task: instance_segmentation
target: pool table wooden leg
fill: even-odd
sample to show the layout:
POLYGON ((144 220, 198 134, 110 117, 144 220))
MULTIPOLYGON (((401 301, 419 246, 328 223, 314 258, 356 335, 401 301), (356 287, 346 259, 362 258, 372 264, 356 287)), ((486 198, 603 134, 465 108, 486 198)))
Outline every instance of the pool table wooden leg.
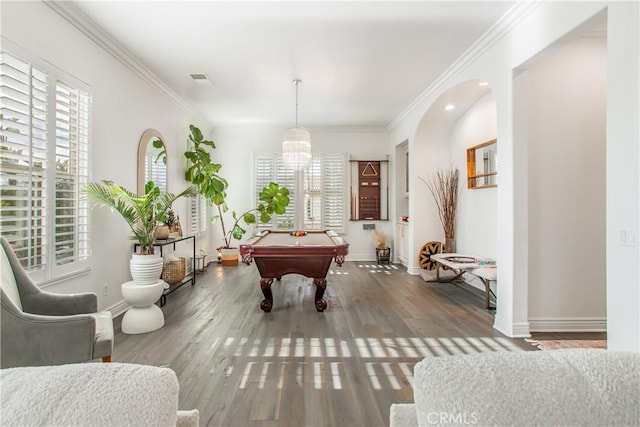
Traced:
POLYGON ((273 282, 273 278, 261 278, 260 282, 260 286, 263 293, 265 299, 261 302, 260 307, 264 312, 270 312, 272 308, 273 304, 273 298, 271 290, 271 286, 273 282))
POLYGON ((326 289, 327 283, 326 279, 322 278, 314 278, 313 282, 316 287, 315 302, 316 310, 319 312, 323 312, 327 307, 327 302, 323 298, 326 289))

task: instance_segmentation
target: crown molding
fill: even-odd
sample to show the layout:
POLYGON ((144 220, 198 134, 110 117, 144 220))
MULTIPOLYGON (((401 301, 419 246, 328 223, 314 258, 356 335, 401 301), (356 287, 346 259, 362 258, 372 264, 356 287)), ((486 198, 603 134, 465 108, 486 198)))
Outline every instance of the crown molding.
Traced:
POLYGON ((382 126, 345 126, 336 125, 332 126, 310 126, 306 128, 312 132, 341 133, 389 133, 388 127, 382 126))
MULTIPOLYGON (((313 133, 374 133, 389 134, 389 129, 385 126, 354 126, 328 125, 326 126, 303 126, 313 135, 313 133)), ((291 124, 273 122, 271 123, 226 123, 214 124, 216 129, 259 129, 283 131, 287 128, 291 126, 291 124)))
POLYGON ((453 63, 423 92, 392 121, 388 126, 388 130, 393 130, 403 120, 426 101, 430 98, 439 94, 448 87, 450 81, 466 67, 494 46, 508 33, 524 19, 530 15, 532 11, 538 7, 544 0, 529 1, 527 0, 519 0, 453 63))
POLYGON ((49 7, 109 54, 124 65, 135 74, 168 99, 179 108, 187 113, 195 116, 199 119, 208 122, 205 118, 188 103, 168 86, 124 47, 94 21, 81 11, 73 2, 65 1, 43 0, 43 3, 49 7))

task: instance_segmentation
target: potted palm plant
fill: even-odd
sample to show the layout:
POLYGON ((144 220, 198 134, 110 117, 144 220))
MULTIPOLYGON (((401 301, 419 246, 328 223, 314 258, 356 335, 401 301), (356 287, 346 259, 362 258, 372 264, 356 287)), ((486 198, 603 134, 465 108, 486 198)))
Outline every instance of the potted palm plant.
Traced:
POLYGON ((241 214, 232 211, 233 224, 230 230, 226 228, 224 214, 229 210, 226 200, 228 185, 227 180, 219 175, 222 165, 212 162, 210 154, 206 147, 215 148, 215 143, 209 140, 205 140, 201 131, 195 125, 190 125, 190 132, 189 139, 193 147, 184 153, 189 165, 185 173, 185 179, 198 188, 198 192, 203 195, 209 204, 217 209, 217 214, 211 217, 211 222, 220 222, 224 243, 224 245, 216 249, 221 253, 223 265, 238 265, 238 254, 237 247, 232 247, 233 239, 240 240, 246 232, 246 228, 242 224, 248 225, 255 223, 259 220, 264 223, 270 222, 272 214, 284 214, 289 203, 289 189, 272 182, 260 192, 258 205, 241 214))
POLYGON ((154 243, 158 227, 166 221, 167 212, 174 201, 183 196, 197 194, 197 189, 192 186, 177 194, 169 193, 162 193, 153 181, 149 181, 145 186, 145 194, 139 196, 109 180, 102 183, 88 183, 85 190, 89 199, 98 206, 107 206, 119 213, 133 232, 132 239, 137 240, 140 246, 140 253, 132 255, 130 267, 133 280, 140 284, 151 284, 157 281, 162 271, 162 260, 159 256, 155 256, 154 243))

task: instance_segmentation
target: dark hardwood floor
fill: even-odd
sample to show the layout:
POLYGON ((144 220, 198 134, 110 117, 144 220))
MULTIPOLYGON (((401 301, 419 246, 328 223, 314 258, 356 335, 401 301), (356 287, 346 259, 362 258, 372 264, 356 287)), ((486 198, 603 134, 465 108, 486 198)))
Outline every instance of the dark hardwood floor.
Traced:
POLYGON ((429 283, 409 274, 400 266, 379 266, 364 262, 346 262, 342 268, 331 266, 325 298, 330 304, 324 313, 315 312, 313 301, 314 289, 311 280, 298 275, 289 275, 273 285, 274 307, 271 313, 263 313, 258 306, 262 298, 256 265, 232 267, 210 265, 206 273, 198 275, 195 287, 187 285, 168 296, 164 307, 165 327, 151 333, 139 335, 127 335, 120 332, 118 318, 113 361, 171 366, 180 380, 180 409, 199 409, 201 426, 387 426, 391 403, 413 401, 411 382, 414 365, 424 357, 477 352, 536 350, 522 339, 508 339, 492 328, 493 312, 485 310, 482 292, 457 285, 429 283))

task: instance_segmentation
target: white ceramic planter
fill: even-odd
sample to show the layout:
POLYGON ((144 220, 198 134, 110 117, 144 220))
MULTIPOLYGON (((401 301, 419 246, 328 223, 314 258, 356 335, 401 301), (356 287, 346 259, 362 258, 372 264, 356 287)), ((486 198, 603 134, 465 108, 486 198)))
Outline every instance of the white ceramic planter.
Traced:
POLYGON ((163 268, 163 261, 159 254, 145 255, 133 254, 130 263, 130 271, 133 281, 140 285, 148 285, 156 283, 159 279, 163 268))

